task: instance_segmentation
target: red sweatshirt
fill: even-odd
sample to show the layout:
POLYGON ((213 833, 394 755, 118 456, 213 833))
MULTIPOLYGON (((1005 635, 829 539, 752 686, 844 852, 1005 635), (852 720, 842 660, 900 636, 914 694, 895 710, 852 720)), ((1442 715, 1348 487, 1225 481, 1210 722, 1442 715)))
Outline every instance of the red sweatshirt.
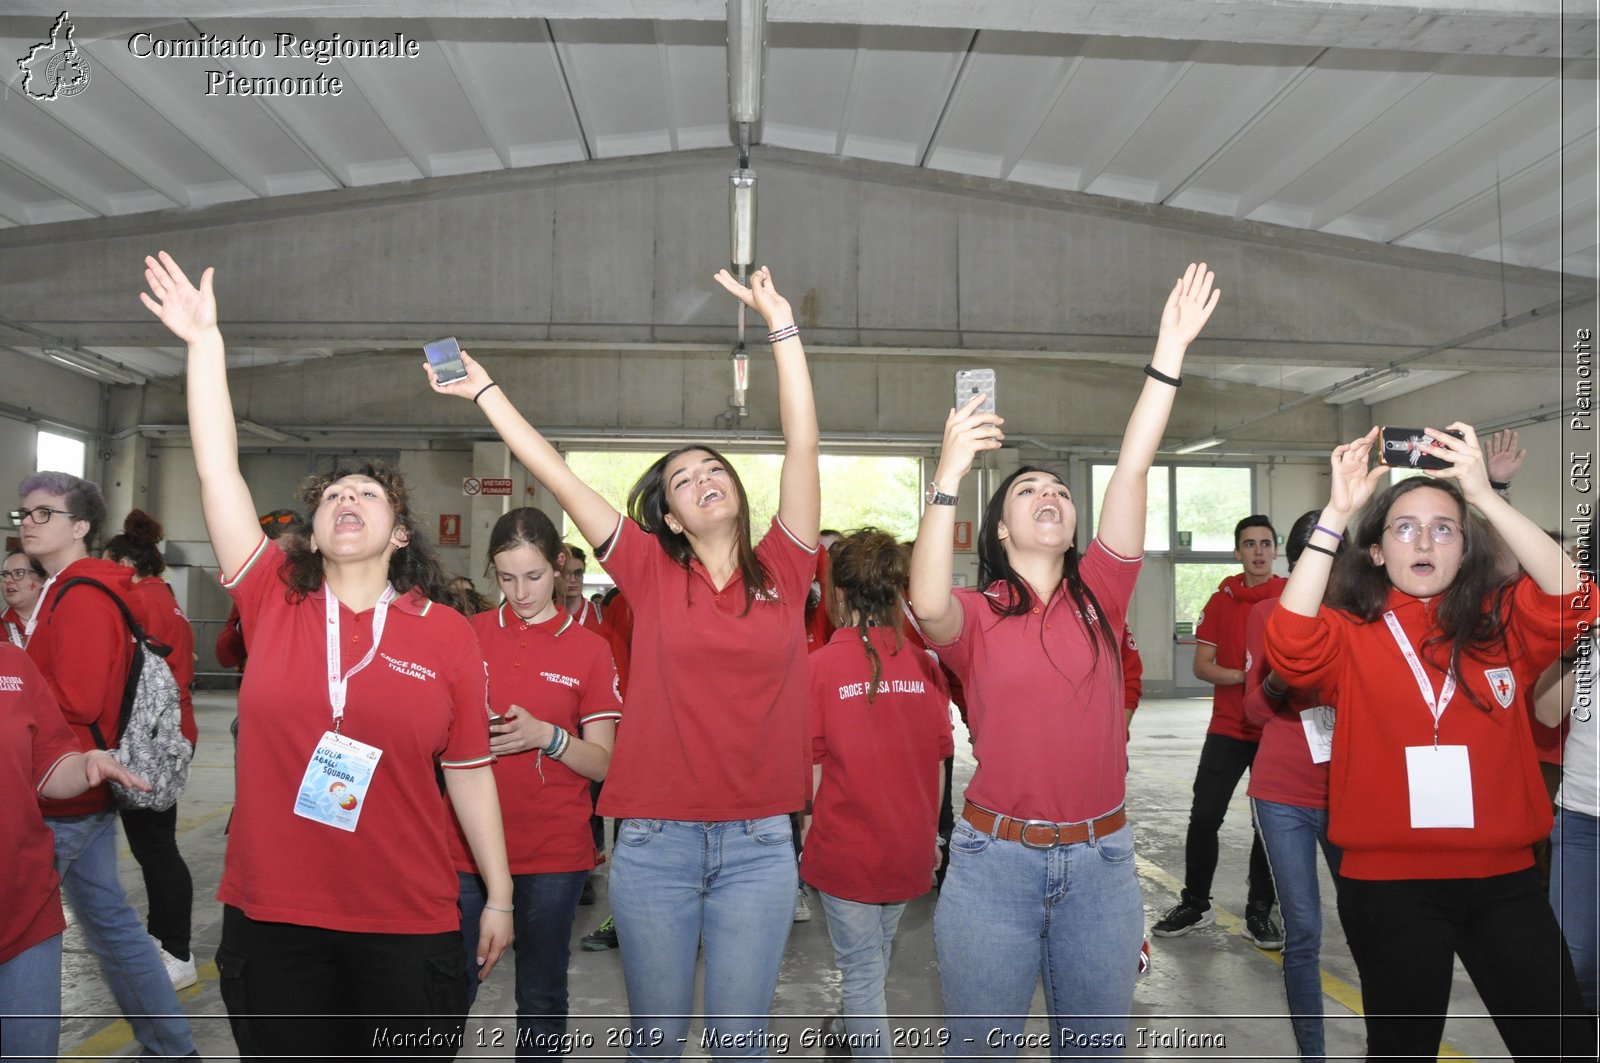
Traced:
MULTIPOLYGON (((1224 579, 1203 610, 1196 631, 1196 641, 1216 647, 1216 664, 1223 668, 1245 670, 1245 629, 1250 610, 1256 602, 1279 596, 1287 580, 1277 575, 1254 587, 1247 586, 1245 574, 1241 572, 1224 579)), ((1260 741, 1261 729, 1247 719, 1243 708, 1244 686, 1240 684, 1215 687, 1212 718, 1207 732, 1253 742, 1260 741)))
MULTIPOLYGON (((1345 851, 1340 874, 1367 880, 1481 878, 1518 871, 1532 865, 1531 844, 1551 832, 1552 814, 1518 692, 1531 685, 1585 624, 1592 627, 1600 597, 1587 593, 1578 601, 1546 594, 1524 576, 1506 597, 1506 643, 1482 656, 1464 655, 1457 681, 1461 686, 1438 720, 1438 744, 1467 747, 1475 826, 1468 828, 1415 828, 1411 826, 1406 748, 1432 746, 1435 724, 1400 649, 1383 619, 1368 623, 1326 606, 1313 618, 1276 609, 1267 625, 1267 656, 1272 668, 1293 685, 1317 686, 1338 709, 1330 772, 1329 839, 1345 851)), ((1434 632, 1434 605, 1392 590, 1388 603, 1420 660, 1437 696, 1448 664, 1448 647, 1421 647, 1434 632)))

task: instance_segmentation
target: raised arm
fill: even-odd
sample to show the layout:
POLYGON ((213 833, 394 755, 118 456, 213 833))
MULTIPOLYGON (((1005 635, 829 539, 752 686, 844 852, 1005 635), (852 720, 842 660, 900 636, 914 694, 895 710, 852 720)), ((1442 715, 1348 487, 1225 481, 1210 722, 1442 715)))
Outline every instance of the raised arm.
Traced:
POLYGON ((504 390, 494 382, 482 365, 464 351, 461 357, 467 371, 466 378, 442 385, 431 366, 423 361, 430 383, 437 393, 458 396, 475 402, 517 459, 548 489, 588 542, 597 548, 615 533, 620 515, 614 507, 573 472, 558 451, 518 411, 504 390))
MULTIPOLYGON (((781 427, 785 443, 785 454, 781 472, 778 514, 786 528, 805 544, 817 544, 820 530, 819 432, 813 388, 803 347, 797 333, 773 344, 781 427)), ((790 303, 775 290, 768 268, 763 265, 751 274, 749 288, 741 284, 725 269, 714 275, 719 284, 765 320, 770 333, 789 331, 794 320, 790 303)))
POLYGON ((1375 426, 1362 438, 1335 448, 1330 457, 1331 473, 1330 500, 1321 513, 1306 550, 1299 558, 1279 599, 1279 606, 1287 611, 1305 616, 1317 616, 1324 596, 1338 545, 1352 517, 1371 497, 1376 485, 1389 471, 1383 464, 1368 469, 1370 451, 1379 434, 1375 426))
POLYGON ((168 253, 162 251, 155 257, 146 257, 145 281, 150 290, 139 294, 144 305, 187 345, 187 398, 191 440, 200 487, 202 510, 221 572, 231 575, 243 565, 260 542, 262 534, 250 490, 239 468, 237 433, 226 375, 224 342, 219 330, 213 286, 214 269, 204 269, 198 290, 168 253))
MULTIPOLYGON (((962 619, 960 607, 952 592, 954 505, 928 504, 924 508, 911 560, 908 601, 924 635, 932 642, 948 643, 960 632, 962 619)), ((949 410, 933 485, 942 495, 959 496, 961 482, 979 452, 998 449, 1003 441, 1002 418, 993 413, 976 412, 985 397, 976 394, 959 409, 949 410)))
MULTIPOLYGON (((1146 515, 1148 472, 1164 434, 1175 397, 1175 386, 1152 376, 1146 379, 1125 430, 1118 459, 1103 500, 1097 536, 1111 551, 1129 558, 1143 552, 1146 515)), ((1220 290, 1213 287, 1215 278, 1204 263, 1191 263, 1172 289, 1162 313, 1157 343, 1151 361, 1151 370, 1167 378, 1180 379, 1186 349, 1203 327, 1220 299, 1220 290)))

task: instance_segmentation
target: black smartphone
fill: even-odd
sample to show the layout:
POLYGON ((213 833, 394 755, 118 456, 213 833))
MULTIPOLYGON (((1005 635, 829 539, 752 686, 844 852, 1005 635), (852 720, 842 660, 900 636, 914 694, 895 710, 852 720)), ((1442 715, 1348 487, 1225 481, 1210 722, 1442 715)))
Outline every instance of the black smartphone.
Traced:
POLYGON ((453 336, 425 344, 424 350, 428 361, 434 370, 436 378, 440 384, 448 384, 465 378, 467 373, 457 341, 453 336))
POLYGON ((994 413, 996 409, 996 377, 995 370, 991 368, 958 370, 955 375, 955 407, 960 410, 976 394, 982 394, 984 398, 975 412, 982 413, 994 413))
MULTIPOLYGON (((1391 466, 1412 468, 1420 470, 1438 470, 1451 466, 1448 461, 1425 453, 1420 447, 1435 444, 1438 440, 1422 428, 1384 427, 1381 431, 1381 463, 1391 466)), ((1447 433, 1459 439, 1465 437, 1459 432, 1451 431, 1447 433)))

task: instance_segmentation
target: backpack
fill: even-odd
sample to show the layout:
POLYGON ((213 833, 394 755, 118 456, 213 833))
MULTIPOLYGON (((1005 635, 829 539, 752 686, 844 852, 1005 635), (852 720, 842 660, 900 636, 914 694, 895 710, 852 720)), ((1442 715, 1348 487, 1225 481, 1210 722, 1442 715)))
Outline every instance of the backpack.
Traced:
POLYGON ((184 788, 194 749, 181 732, 181 703, 178 685, 165 659, 173 649, 145 634, 120 596, 100 581, 85 576, 69 579, 55 594, 52 620, 64 594, 76 584, 95 586, 115 603, 130 633, 134 648, 121 698, 116 748, 110 748, 97 721, 88 725, 99 749, 109 749, 122 765, 151 784, 149 793, 129 788, 112 781, 109 785, 118 808, 163 811, 175 806, 184 788))

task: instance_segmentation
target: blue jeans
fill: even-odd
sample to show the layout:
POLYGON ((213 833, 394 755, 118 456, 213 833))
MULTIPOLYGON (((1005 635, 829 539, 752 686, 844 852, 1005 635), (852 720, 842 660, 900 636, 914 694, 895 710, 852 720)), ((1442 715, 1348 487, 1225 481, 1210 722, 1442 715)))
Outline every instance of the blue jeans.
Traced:
POLYGON ((62 934, 58 934, 32 946, 0 965, 0 1024, 3 1028, 3 1050, 8 1060, 16 1056, 24 1063, 56 1063, 60 1028, 62 934))
POLYGON ((1585 1006, 1591 1014, 1597 1010, 1597 986, 1600 982, 1600 954, 1597 950, 1597 900, 1600 892, 1600 820, 1581 812, 1558 807, 1551 839, 1550 899, 1561 926, 1575 969, 1585 1006))
POLYGON ((1251 799, 1257 830, 1264 844, 1284 922, 1283 974, 1292 1026, 1302 1060, 1320 1063, 1324 1057, 1323 998, 1320 967, 1321 904, 1316 862, 1319 846, 1331 872, 1337 878, 1342 852, 1327 840, 1327 810, 1251 799))
MULTIPOLYGON (((580 871, 512 876, 517 1030, 516 1057, 525 1058, 565 1054, 564 1036, 567 1028, 570 939, 580 892, 590 872, 580 871)), ((475 1000, 479 985, 477 957, 480 918, 486 902, 484 883, 479 875, 460 873, 461 933, 466 959, 468 1007, 475 1000)))
POLYGON ((1042 975, 1051 1024, 1050 1047, 1052 1059, 1076 1055, 1121 1056, 1126 1047, 1144 923, 1141 891, 1135 871, 1133 834, 1127 825, 1113 834, 1072 845, 1038 849, 979 833, 962 818, 955 823, 950 844, 950 865, 935 912, 935 940, 949 1040, 945 1056, 1016 1056, 1020 1047, 1037 1048, 1020 1040, 1035 989, 1042 975))
POLYGON ((54 833, 55 862, 65 900, 70 904, 91 951, 98 957, 103 975, 146 1056, 185 1056, 196 1052, 189 1027, 156 946, 128 902, 117 876, 116 815, 111 810, 81 816, 45 818, 54 833))
POLYGON ((893 940, 906 907, 905 903, 877 904, 854 902, 819 891, 827 922, 827 929, 841 976, 842 1003, 846 1032, 852 1036, 852 1055, 856 1058, 891 1057, 891 1037, 888 1027, 886 990, 893 940))
POLYGON ((624 819, 619 826, 609 884, 631 1014, 629 1057, 671 1061, 684 1051, 693 1002, 697 948, 704 946, 706 1035, 697 1046, 713 1058, 766 1058, 768 1020, 784 950, 792 924, 798 880, 789 816, 781 815, 756 820, 715 822, 624 819))

